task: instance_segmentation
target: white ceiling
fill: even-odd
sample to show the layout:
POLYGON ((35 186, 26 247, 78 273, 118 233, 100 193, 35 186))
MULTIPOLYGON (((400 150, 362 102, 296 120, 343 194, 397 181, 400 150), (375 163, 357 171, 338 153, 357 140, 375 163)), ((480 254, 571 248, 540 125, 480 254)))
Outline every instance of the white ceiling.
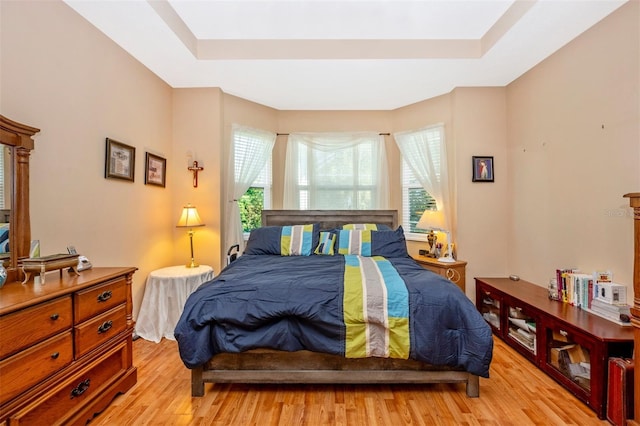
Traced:
POLYGON ((200 87, 220 87, 224 92, 282 110, 389 110, 450 92, 454 87, 505 86, 622 5, 628 0, 341 0, 64 0, 67 4, 171 86, 175 88, 200 87))

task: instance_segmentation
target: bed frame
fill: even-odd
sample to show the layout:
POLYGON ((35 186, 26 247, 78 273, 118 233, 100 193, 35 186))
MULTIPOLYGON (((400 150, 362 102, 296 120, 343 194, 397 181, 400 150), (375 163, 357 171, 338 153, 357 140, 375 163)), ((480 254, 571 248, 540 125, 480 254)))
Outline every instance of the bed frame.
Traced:
MULTIPOLYGON (((239 353, 227 353, 217 354, 205 365, 192 369, 192 396, 204 396, 204 383, 273 383, 368 384, 392 383, 396 384, 437 383, 465 383, 467 397, 479 397, 479 377, 460 369, 454 369, 444 366, 436 366, 418 361, 383 358, 373 358, 351 359, 335 355, 305 351, 289 352, 266 349, 258 349, 239 353)), ((347 223, 373 223, 386 224, 394 230, 397 226, 397 210, 344 210, 332 211, 310 210, 305 211, 293 210, 264 210, 262 216, 262 225, 273 226, 320 223, 320 229, 331 229, 347 223)))

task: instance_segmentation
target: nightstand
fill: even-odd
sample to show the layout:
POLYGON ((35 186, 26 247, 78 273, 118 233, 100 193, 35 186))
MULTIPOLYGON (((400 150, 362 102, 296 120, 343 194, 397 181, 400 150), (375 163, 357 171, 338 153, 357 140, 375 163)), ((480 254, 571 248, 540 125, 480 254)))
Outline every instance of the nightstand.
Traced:
POLYGON ((191 268, 180 265, 159 269, 151 272, 147 278, 144 295, 135 326, 135 331, 138 336, 150 341, 159 343, 163 337, 175 341, 174 330, 181 315, 186 301, 190 294, 198 288, 201 284, 214 278, 214 273, 212 267, 205 265, 191 268))
POLYGON ((465 270, 467 262, 458 260, 454 262, 441 262, 436 259, 421 256, 417 256, 413 259, 426 269, 445 277, 456 284, 465 292, 465 270))

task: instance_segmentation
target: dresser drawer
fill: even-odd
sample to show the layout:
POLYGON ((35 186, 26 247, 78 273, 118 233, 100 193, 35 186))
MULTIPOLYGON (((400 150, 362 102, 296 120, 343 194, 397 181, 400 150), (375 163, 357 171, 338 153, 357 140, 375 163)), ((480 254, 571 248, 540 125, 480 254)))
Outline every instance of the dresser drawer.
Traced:
POLYGON ((127 292, 126 281, 124 277, 118 278, 85 290, 79 291, 74 294, 74 311, 75 325, 108 310, 127 301, 127 292))
POLYGON ((75 326, 74 328, 75 346, 75 355, 76 359, 80 357, 125 330, 127 324, 126 313, 126 305, 122 304, 90 320, 75 326))
POLYGON ((73 349, 72 334, 70 330, 61 334, 48 339, 37 345, 16 354, 0 362, 0 375, 2 383, 0 390, 0 405, 35 385, 52 374, 70 364, 73 359, 73 349))
POLYGON ((72 301, 70 296, 65 296, 43 303, 0 317, 0 360, 24 348, 29 347, 46 338, 54 335, 72 326, 72 301))
POLYGON ((27 405, 21 410, 10 416, 9 421, 10 425, 31 425, 42 424, 46 418, 46 424, 55 424, 64 423, 80 409, 102 394, 110 384, 126 373, 129 356, 127 341, 123 340, 120 344, 99 357, 84 368, 71 376, 55 387, 43 393, 38 399, 27 405))

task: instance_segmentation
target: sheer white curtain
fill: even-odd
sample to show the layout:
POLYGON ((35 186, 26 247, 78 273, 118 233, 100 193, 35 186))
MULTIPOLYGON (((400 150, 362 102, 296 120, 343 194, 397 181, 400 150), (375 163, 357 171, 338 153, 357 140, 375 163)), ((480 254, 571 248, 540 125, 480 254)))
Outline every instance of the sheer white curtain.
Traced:
POLYGON ((275 133, 236 124, 232 124, 229 172, 228 180, 229 184, 227 192, 230 209, 227 217, 226 238, 227 248, 239 243, 241 252, 243 248, 243 232, 238 201, 253 183, 264 167, 271 154, 276 138, 275 133))
POLYGON ((382 209, 388 207, 388 181, 386 155, 384 137, 374 132, 352 132, 350 133, 293 133, 289 135, 286 156, 284 196, 283 204, 285 209, 382 209))
POLYGON ((453 233, 454 215, 454 207, 451 202, 453 198, 450 193, 445 138, 443 125, 439 124, 421 129, 395 133, 393 135, 400 150, 402 157, 414 174, 422 187, 436 200, 438 210, 442 210, 446 221, 445 225, 449 231, 453 233))

